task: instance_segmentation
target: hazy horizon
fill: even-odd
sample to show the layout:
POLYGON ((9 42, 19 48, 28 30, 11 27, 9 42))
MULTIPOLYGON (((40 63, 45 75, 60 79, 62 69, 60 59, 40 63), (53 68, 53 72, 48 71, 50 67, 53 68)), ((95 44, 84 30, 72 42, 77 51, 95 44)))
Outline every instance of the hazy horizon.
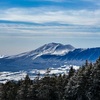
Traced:
POLYGON ((0 55, 13 55, 17 54, 36 49, 41 46, 52 42, 66 44, 70 44, 75 47, 78 48, 85 48, 100 47, 100 1, 96 0, 78 0, 74 1, 68 0, 8 0, 0 0, 0 55))

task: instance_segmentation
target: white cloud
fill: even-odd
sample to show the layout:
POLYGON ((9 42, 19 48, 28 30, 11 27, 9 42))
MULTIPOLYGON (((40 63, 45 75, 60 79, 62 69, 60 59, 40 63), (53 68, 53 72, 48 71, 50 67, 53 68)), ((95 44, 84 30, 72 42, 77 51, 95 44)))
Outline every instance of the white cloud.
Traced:
POLYGON ((96 10, 92 11, 93 10, 89 11, 91 10, 57 10, 53 11, 52 9, 50 10, 46 10, 46 8, 10 8, 12 9, 2 10, 0 11, 1 15, 0 13, 0 20, 16 21, 30 22, 37 23, 43 23, 54 22, 67 24, 82 25, 100 25, 100 10, 96 10))
POLYGON ((26 23, 20 24, 19 22, 19 24, 15 22, 15 24, 5 23, 5 22, 0 24, 0 36, 12 36, 23 37, 40 36, 54 36, 58 37, 63 36, 69 36, 67 37, 74 36, 93 36, 94 34, 98 36, 99 35, 100 37, 100 10, 96 10, 92 11, 88 10, 55 10, 55 11, 51 9, 50 10, 46 10, 46 8, 11 8, 12 9, 0 10, 0 20, 14 21, 23 22, 39 23, 39 25, 29 24, 24 24, 26 23), (62 24, 66 24, 67 25, 62 25, 62 24), (51 23, 50 25, 47 23, 51 23), (54 24, 55 23, 57 24, 54 24))
POLYGON ((78 36, 92 36, 94 35, 94 31, 96 36, 99 35, 100 37, 100 34, 98 30, 99 29, 100 31, 100 27, 99 26, 97 27, 85 25, 86 26, 82 25, 83 26, 78 25, 66 26, 67 25, 63 26, 65 25, 61 26, 44 26, 40 25, 36 26, 35 25, 19 24, 11 24, 7 23, 9 24, 3 23, 5 24, 0 24, 0 36, 3 37, 1 36, 14 37, 19 37, 23 38, 27 37, 31 38, 32 37, 42 37, 46 36, 53 37, 60 37, 65 36, 69 37, 78 36))

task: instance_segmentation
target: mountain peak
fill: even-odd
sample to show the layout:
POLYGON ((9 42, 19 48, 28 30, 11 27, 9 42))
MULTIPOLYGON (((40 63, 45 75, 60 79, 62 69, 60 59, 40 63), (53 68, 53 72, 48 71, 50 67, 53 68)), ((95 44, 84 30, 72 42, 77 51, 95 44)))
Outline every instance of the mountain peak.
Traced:
POLYGON ((54 42, 46 44, 41 47, 37 49, 38 51, 42 50, 42 52, 47 53, 58 55, 64 55, 64 54, 69 52, 70 51, 71 51, 75 49, 72 45, 68 44, 69 45, 64 45, 60 43, 55 43, 54 42))
POLYGON ((59 66, 68 64, 75 65, 82 65, 85 61, 86 60, 90 60, 88 61, 94 62, 100 55, 100 48, 88 48, 90 49, 75 48, 71 45, 69 44, 65 45, 58 43, 48 43, 50 44, 46 44, 42 46, 35 50, 28 52, 27 52, 17 55, 6 57, 0 59, 0 70, 6 69, 9 70, 11 68, 13 70, 16 70, 17 68, 21 70, 25 70, 33 68, 35 69, 36 68, 49 68, 50 66, 55 67, 59 67, 59 66), (13 66, 15 66, 15 69, 14 68, 13 66))
POLYGON ((70 48, 75 49, 75 47, 69 44, 65 45, 64 45, 60 43, 58 43, 52 42, 44 45, 49 46, 65 46, 69 49, 70 48))
POLYGON ((48 54, 53 55, 64 55, 70 51, 73 51, 75 49, 72 45, 68 44, 69 45, 64 45, 60 43, 56 43, 52 42, 53 43, 49 43, 44 45, 40 47, 35 50, 34 50, 27 52, 16 55, 10 56, 9 55, 8 59, 13 58, 15 58, 18 57, 16 58, 23 57, 21 58, 25 57, 23 58, 28 57, 32 57, 32 59, 36 59, 38 57, 42 55, 48 54))
POLYGON ((52 42, 47 44, 48 45, 57 45, 62 43, 58 43, 52 42))

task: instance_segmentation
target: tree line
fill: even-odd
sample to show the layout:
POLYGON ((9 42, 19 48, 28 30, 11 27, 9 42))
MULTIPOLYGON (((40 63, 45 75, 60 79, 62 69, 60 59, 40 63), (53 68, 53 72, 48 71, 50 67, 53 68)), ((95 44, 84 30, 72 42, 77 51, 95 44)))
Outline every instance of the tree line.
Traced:
POLYGON ((17 82, 13 81, 9 81, 4 84, 0 84, 0 100, 100 100, 100 57, 94 64, 90 63, 86 60, 86 63, 76 71, 73 67, 71 67, 68 74, 61 74, 57 75, 53 74, 53 75, 46 74, 43 78, 39 79, 39 75, 33 80, 30 79, 28 75, 26 75, 25 79, 17 82))

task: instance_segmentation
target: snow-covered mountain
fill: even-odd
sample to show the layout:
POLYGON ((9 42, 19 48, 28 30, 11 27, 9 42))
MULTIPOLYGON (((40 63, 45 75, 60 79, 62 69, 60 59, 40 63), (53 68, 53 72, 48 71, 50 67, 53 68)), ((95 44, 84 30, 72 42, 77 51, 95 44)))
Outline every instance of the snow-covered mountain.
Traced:
POLYGON ((19 58, 24 56, 25 57, 32 57, 32 59, 36 59, 38 57, 42 55, 48 54, 53 55, 64 55, 70 51, 74 50, 75 48, 73 46, 69 45, 65 45, 58 43, 48 43, 50 44, 46 44, 35 50, 27 52, 17 55, 7 57, 8 59, 15 58, 19 58))
MULTIPOLYGON (((19 70, 23 70, 23 69, 25 70, 33 68, 38 68, 36 69, 41 68, 45 68, 47 64, 45 62, 46 60, 43 61, 43 59, 41 59, 41 56, 46 55, 50 55, 55 56, 53 55, 58 56, 62 56, 66 54, 70 51, 73 51, 75 48, 73 46, 69 45, 65 45, 58 43, 48 43, 50 44, 46 44, 35 50, 23 53, 16 55, 5 57, 1 59, 0 60, 0 67, 1 67, 0 71, 4 70, 8 70, 6 71, 10 70, 14 71, 19 70)), ((48 65, 47 67, 49 67, 48 65)))
POLYGON ((31 79, 34 79, 39 72, 41 75, 45 74, 47 68, 50 68, 50 74, 56 74, 61 73, 61 74, 69 72, 70 66, 72 66, 76 69, 78 69, 80 65, 83 65, 85 61, 86 60, 90 60, 88 61, 94 62, 100 55, 100 47, 96 48, 89 48, 85 49, 81 48, 76 48, 70 45, 65 45, 58 43, 48 43, 50 44, 46 44, 35 50, 23 53, 17 55, 9 56, 0 56, 0 83, 5 83, 6 81, 13 80, 17 81, 18 80, 22 79, 27 75, 25 74, 29 74, 31 79))
POLYGON ((94 62, 100 55, 100 50, 99 46, 98 48, 89 48, 85 49, 79 48, 74 48, 73 46, 69 45, 65 45, 58 43, 48 43, 50 44, 46 44, 39 48, 35 50, 28 52, 26 52, 21 54, 5 57, 0 59, 0 71, 18 71, 22 70, 27 71, 25 70, 40 69, 38 70, 43 69, 49 68, 51 67, 56 68, 60 67, 64 65, 80 65, 84 64, 85 60, 90 60, 88 61, 94 62))

